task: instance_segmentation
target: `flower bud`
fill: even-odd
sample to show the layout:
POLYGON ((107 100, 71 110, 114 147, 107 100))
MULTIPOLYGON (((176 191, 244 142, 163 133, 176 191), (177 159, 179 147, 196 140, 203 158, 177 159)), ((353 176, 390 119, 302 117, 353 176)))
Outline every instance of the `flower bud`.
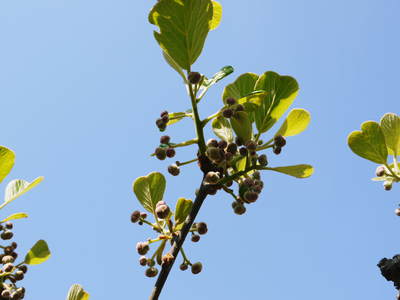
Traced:
POLYGON ((200 222, 196 224, 196 227, 199 234, 202 235, 206 234, 208 230, 207 225, 205 222, 200 222))
POLYGON ((160 144, 169 144, 170 142, 170 137, 166 135, 162 136, 160 138, 160 144))
POLYGON ((196 243, 197 242, 200 240, 200 236, 196 234, 193 234, 191 238, 191 241, 196 243))
POLYGON ((28 268, 27 265, 22 265, 17 268, 23 272, 23 273, 27 273, 28 268))
POLYGON ((147 242, 138 242, 136 246, 136 248, 137 252, 141 255, 145 255, 149 250, 150 249, 149 247, 149 243, 147 242))
POLYGON ((240 203, 236 202, 233 202, 238 204, 232 209, 234 209, 234 213, 238 215, 241 215, 245 213, 246 211, 246 209, 244 205, 240 203))
POLYGON ((237 145, 234 143, 229 143, 227 147, 226 151, 232 154, 236 154, 237 152, 237 145))
POLYGON ((278 135, 274 137, 274 143, 276 146, 281 148, 285 146, 286 144, 286 140, 282 135, 278 135))
POLYGON ((147 264, 147 258, 145 256, 141 256, 139 260, 139 264, 142 266, 146 266, 147 264))
POLYGON ((131 222, 134 223, 138 222, 140 218, 140 212, 136 210, 137 211, 134 211, 131 215, 131 222))
POLYGON ((168 158, 172 158, 174 157, 176 153, 174 148, 167 148, 166 151, 166 155, 168 158))
POLYGON ((3 271, 7 273, 13 271, 11 270, 15 267, 14 266, 12 263, 8 263, 3 266, 3 271))
POLYGON ((380 166, 378 167, 377 167, 376 171, 376 175, 377 177, 381 177, 385 175, 385 168, 384 166, 380 166))
POLYGON ((8 229, 12 229, 13 228, 13 224, 11 222, 7 222, 5 225, 6 228, 8 229))
POLYGON ((248 187, 249 187, 253 186, 255 182, 254 181, 252 178, 248 177, 243 180, 243 184, 247 186, 248 187))
POLYGON ((245 147, 241 147, 239 150, 240 155, 243 156, 247 156, 248 152, 246 148, 245 147))
POLYGON ((267 156, 264 154, 263 154, 258 157, 258 161, 261 166, 266 166, 268 163, 267 156))
POLYGON ((218 173, 217 172, 213 172, 211 171, 207 173, 204 179, 204 182, 208 184, 214 184, 218 183, 218 182, 220 179, 220 177, 218 173))
POLYGON ((227 142, 224 140, 222 140, 218 142, 218 147, 221 149, 225 149, 227 146, 227 142))
POLYGON ((201 79, 201 74, 197 72, 190 72, 188 75, 188 80, 191 84, 195 84, 199 83, 199 82, 201 79))
POLYGON ((146 219, 147 217, 147 213, 146 212, 142 212, 141 211, 140 216, 142 219, 146 219))
POLYGON ((180 266, 180 270, 184 271, 188 269, 188 265, 184 263, 183 262, 180 266))
POLYGON ((168 171, 171 175, 176 176, 178 176, 180 173, 180 169, 177 165, 173 164, 174 165, 170 165, 168 168, 168 171))
POLYGON ((222 113, 223 117, 227 118, 231 118, 232 117, 234 113, 233 110, 228 108, 229 109, 225 109, 222 113))
POLYGON ((17 281, 19 281, 23 279, 24 277, 24 273, 22 271, 18 271, 16 272, 15 272, 14 276, 17 281))
POLYGON ((156 121, 156 126, 159 128, 165 127, 166 125, 162 119, 160 118, 159 117, 156 121))
POLYGON ((217 148, 218 146, 218 141, 215 139, 209 139, 206 144, 208 148, 209 147, 213 147, 217 148))
POLYGON ((152 267, 155 265, 155 261, 153 259, 149 258, 147 260, 147 266, 152 267))
POLYGON ((166 153, 165 149, 163 148, 158 147, 158 148, 155 149, 155 153, 156 157, 160 160, 165 160, 166 156, 167 156, 166 153))
POLYGON ((158 269, 154 267, 148 267, 150 268, 146 269, 145 274, 146 276, 152 278, 150 277, 155 277, 158 273, 158 269))
POLYGON ((220 149, 215 147, 208 147, 206 153, 210 160, 215 161, 220 161, 222 159, 220 151, 220 149))
POLYGON ((247 202, 251 203, 255 202, 258 198, 258 194, 255 192, 251 191, 247 191, 246 193, 245 191, 244 198, 247 202))
POLYGON ((169 115, 168 111, 163 111, 160 113, 160 117, 162 118, 169 115))
POLYGON ((390 191, 392 188, 392 181, 385 181, 383 184, 384 188, 386 191, 390 191))
MULTIPOLYGON (((169 215, 170 211, 169 207, 165 204, 162 204, 158 205, 157 203, 156 207, 155 212, 158 218, 160 219, 164 219, 169 215)), ((160 200, 159 204, 161 202, 160 200)))
POLYGON ((280 148, 282 147, 275 146, 274 144, 273 149, 274 154, 279 155, 280 154, 282 149, 280 148))
POLYGON ((243 111, 244 111, 244 109, 243 105, 239 104, 236 106, 236 112, 243 111))
POLYGON ((231 106, 231 105, 235 105, 236 104, 236 100, 233 98, 227 98, 226 101, 227 104, 231 106))
POLYGON ((0 239, 7 240, 8 240, 12 238, 13 237, 13 233, 10 231, 6 230, 2 232, 0 236, 2 238, 0 239))
POLYGON ((202 264, 199 262, 197 262, 193 264, 192 263, 191 270, 193 274, 197 274, 201 272, 202 270, 202 264))
POLYGON ((257 143, 251 140, 250 140, 246 142, 245 147, 250 151, 255 151, 257 147, 257 143))

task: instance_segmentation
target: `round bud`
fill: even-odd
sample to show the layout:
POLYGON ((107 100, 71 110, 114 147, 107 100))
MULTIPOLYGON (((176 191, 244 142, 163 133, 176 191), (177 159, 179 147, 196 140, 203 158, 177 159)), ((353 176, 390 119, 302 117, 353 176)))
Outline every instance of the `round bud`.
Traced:
POLYGON ((191 272, 194 274, 197 274, 201 272, 202 270, 202 264, 199 262, 195 262, 197 263, 192 264, 191 268, 191 272))
POLYGON ((170 137, 166 135, 162 136, 161 135, 160 142, 162 144, 169 144, 170 140, 170 137))
POLYGON ((165 126, 165 125, 164 121, 160 118, 159 117, 156 121, 156 126, 159 128, 161 128, 165 126))
POLYGON ((15 261, 14 257, 10 255, 7 255, 3 257, 1 261, 2 261, 2 264, 13 263, 15 261))
POLYGON ((140 212, 136 210, 137 211, 134 211, 131 215, 131 222, 134 223, 138 222, 140 218, 140 212))
POLYGON ((231 118, 233 116, 234 112, 233 110, 228 108, 229 109, 225 109, 222 113, 223 117, 227 118, 231 118))
POLYGON ((220 149, 215 147, 208 147, 206 153, 210 160, 211 159, 213 161, 220 161, 222 159, 220 149))
POLYGON ((227 146, 227 147, 226 151, 232 154, 236 154, 237 150, 237 145, 234 143, 229 143, 227 146))
POLYGON ((274 154, 279 155, 281 152, 282 148, 274 145, 273 148, 273 150, 274 154))
POLYGON ((228 145, 226 141, 224 140, 222 140, 218 142, 218 147, 221 149, 225 149, 227 146, 228 145))
POLYGON ((236 104, 236 100, 233 98, 228 98, 227 97, 226 102, 228 105, 232 105, 236 104))
POLYGON ((398 208, 395 210, 395 214, 398 216, 400 216, 400 208, 398 208))
POLYGON ((145 276, 149 277, 152 278, 150 277, 155 277, 158 273, 158 269, 154 267, 150 267, 148 268, 147 268, 145 272, 145 276))
POLYGON ((250 187, 254 185, 254 180, 252 178, 248 177, 243 180, 243 184, 247 186, 248 187, 250 187))
POLYGON ((252 174, 253 179, 259 180, 260 178, 260 172, 258 171, 254 171, 252 174))
POLYGON ((165 115, 161 118, 164 124, 167 124, 169 121, 169 115, 167 114, 165 115))
POLYGON ((11 245, 11 247, 15 250, 17 247, 18 246, 16 242, 12 242, 11 245))
POLYGON ((10 246, 6 247, 4 249, 4 254, 7 255, 11 255, 11 253, 12 253, 14 249, 10 246))
POLYGON ((10 291, 8 290, 3 290, 1 294, 1 297, 7 299, 9 299, 11 295, 10 291))
POLYGON ((257 147, 257 143, 251 140, 250 140, 245 143, 245 147, 250 151, 255 151, 257 147))
POLYGON ((3 266, 3 271, 7 273, 7 272, 11 272, 14 267, 15 266, 11 263, 8 263, 3 266))
POLYGON ((170 165, 168 168, 168 171, 171 175, 176 176, 178 176, 180 173, 180 169, 177 165, 173 164, 174 165, 170 165))
POLYGON ((204 182, 208 184, 214 184, 218 183, 218 182, 220 179, 220 177, 218 173, 217 172, 213 172, 211 171, 207 173, 204 179, 204 182))
POLYGON ((384 166, 380 166, 378 167, 377 167, 376 171, 376 175, 377 177, 381 177, 385 175, 385 168, 384 166))
POLYGON ((5 225, 6 228, 8 229, 12 229, 13 228, 13 224, 11 222, 7 222, 5 225))
POLYGON ((246 193, 245 191, 244 198, 247 202, 251 203, 255 202, 258 198, 258 194, 255 192, 251 191, 247 191, 246 193))
POLYGON ((167 148, 166 151, 166 155, 168 158, 172 158, 174 157, 176 153, 174 148, 167 148))
POLYGON ((184 263, 183 262, 180 266, 180 270, 184 271, 188 269, 188 265, 184 263))
POLYGON ((21 271, 16 271, 14 275, 16 280, 19 281, 23 279, 24 277, 24 273, 21 271))
POLYGON ((205 222, 200 222, 196 224, 196 227, 199 234, 202 235, 206 234, 208 230, 207 225, 205 222))
POLYGON ((146 212, 142 212, 141 211, 140 216, 142 219, 146 219, 147 217, 147 213, 146 212))
POLYGON ((199 83, 199 82, 201 79, 201 74, 197 72, 190 72, 188 75, 188 80, 191 84, 195 84, 199 83))
POLYGON ((169 207, 167 205, 163 204, 162 205, 158 205, 155 210, 155 212, 158 218, 160 219, 164 219, 169 215, 170 211, 169 207))
POLYGON ((281 148, 285 146, 286 144, 286 140, 282 135, 278 135, 274 137, 274 143, 276 146, 281 148))
POLYGON ((168 116, 169 115, 168 111, 163 111, 160 113, 160 117, 163 118, 164 116, 168 116))
POLYGON ((267 156, 264 154, 263 154, 258 157, 258 161, 261 166, 266 166, 268 163, 267 156))
POLYGON ((143 221, 140 221, 139 220, 138 225, 142 226, 140 225, 143 225, 143 221))
POLYGON ((22 265, 17 268, 23 272, 23 273, 27 273, 28 268, 27 265, 22 265))
POLYGON ((166 130, 167 125, 164 123, 162 125, 158 127, 160 132, 162 132, 166 130))
POLYGON ((149 250, 150 249, 149 246, 148 242, 138 242, 136 246, 136 248, 137 252, 141 255, 145 255, 149 250))
POLYGON ((240 155, 243 156, 247 156, 248 152, 246 148, 245 147, 241 147, 239 150, 240 155))
POLYGON ((200 236, 196 234, 193 234, 191 238, 191 241, 196 243, 197 242, 200 240, 200 236))
POLYGON ((160 160, 165 160, 167 155, 166 156, 166 152, 164 148, 161 148, 159 147, 155 149, 155 153, 156 157, 160 160))
POLYGON ((240 139, 242 138, 236 137, 235 140, 236 145, 238 146, 242 146, 243 145, 243 141, 240 139))
POLYGON ((147 258, 145 256, 141 256, 139 260, 139 264, 142 266, 146 266, 147 264, 147 258))
POLYGON ((385 181, 383 184, 384 188, 386 191, 390 191, 392 188, 392 181, 385 181))
POLYGON ((225 186, 230 187, 233 185, 233 181, 231 180, 227 182, 226 181, 225 186))
POLYGON ((208 148, 209 147, 213 147, 217 148, 218 146, 218 141, 215 139, 209 139, 206 144, 208 148))
POLYGON ((239 104, 236 106, 236 112, 243 111, 244 111, 244 109, 243 105, 239 104))
POLYGON ((238 215, 241 215, 245 213, 246 211, 246 210, 245 206, 241 204, 242 205, 237 205, 234 209, 234 213, 238 215))
POLYGON ((12 238, 13 237, 13 233, 10 231, 6 230, 2 232, 0 236, 2 238, 0 239, 7 240, 8 240, 12 238))

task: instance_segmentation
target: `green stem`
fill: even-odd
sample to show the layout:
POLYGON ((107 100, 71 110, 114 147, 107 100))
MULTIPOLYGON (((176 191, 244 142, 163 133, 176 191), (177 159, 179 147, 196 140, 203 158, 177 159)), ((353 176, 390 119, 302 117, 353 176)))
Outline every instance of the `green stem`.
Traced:
POLYGON ((182 246, 180 250, 180 251, 183 257, 184 261, 185 262, 186 262, 190 265, 192 265, 190 261, 187 257, 183 248, 182 246))
POLYGON ((271 144, 273 141, 273 139, 271 139, 262 145, 258 147, 257 146, 257 151, 263 150, 269 148, 273 147, 273 144, 271 144))
POLYGON ((198 141, 199 149, 200 154, 205 154, 206 150, 206 146, 205 141, 203 130, 202 123, 200 119, 197 106, 196 97, 195 93, 193 92, 193 88, 191 84, 189 84, 189 93, 191 100, 192 107, 194 118, 196 128, 196 132, 198 141))
POLYGON ((398 176, 397 175, 387 163, 384 164, 391 174, 395 179, 400 181, 400 177, 398 176))
POLYGON ((176 161, 176 165, 179 166, 187 165, 194 162, 198 161, 198 158, 197 158, 184 162, 182 162, 176 161))

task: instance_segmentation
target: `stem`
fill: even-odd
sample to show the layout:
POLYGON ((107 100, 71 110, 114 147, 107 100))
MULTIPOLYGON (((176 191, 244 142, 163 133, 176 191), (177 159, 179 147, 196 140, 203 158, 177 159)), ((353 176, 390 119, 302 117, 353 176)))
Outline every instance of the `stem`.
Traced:
POLYGON ((185 262, 187 262, 190 266, 191 264, 191 263, 189 259, 187 257, 183 248, 183 246, 180 250, 181 253, 183 257, 184 261, 185 262))
POLYGON ((391 174, 394 178, 400 181, 400 177, 398 176, 397 175, 387 163, 383 164, 385 165, 391 174))
POLYGON ((176 164, 177 166, 181 166, 185 165, 198 161, 198 158, 196 158, 185 162, 181 162, 177 161, 176 164))
POLYGON ((193 88, 191 84, 189 84, 189 93, 191 100, 192 107, 194 118, 196 128, 196 132, 198 141, 199 150, 200 154, 205 154, 206 150, 206 146, 205 141, 203 130, 202 123, 199 116, 197 105, 196 96, 193 90, 193 88))
POLYGON ((167 265, 163 264, 160 273, 156 282, 149 300, 157 300, 167 279, 171 269, 182 246, 188 233, 189 232, 200 209, 207 195, 205 185, 201 184, 200 188, 195 200, 191 211, 184 224, 182 229, 180 233, 174 240, 170 253, 174 257, 171 263, 167 265))

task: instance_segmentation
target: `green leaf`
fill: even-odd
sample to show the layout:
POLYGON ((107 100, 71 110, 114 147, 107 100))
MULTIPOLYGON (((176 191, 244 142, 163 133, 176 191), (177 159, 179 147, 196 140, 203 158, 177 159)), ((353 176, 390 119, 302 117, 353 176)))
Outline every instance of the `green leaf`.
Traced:
POLYGON ((27 254, 24 261, 27 264, 31 265, 35 265, 40 264, 48 260, 51 254, 47 244, 44 240, 39 240, 30 250, 27 254))
POLYGON ((84 290, 82 286, 78 284, 73 284, 69 290, 66 300, 89 300, 89 294, 85 291, 84 290))
POLYGON ((268 130, 279 120, 293 102, 298 93, 299 87, 297 82, 293 77, 287 76, 282 76, 274 72, 268 71, 259 77, 255 85, 255 90, 263 90, 268 94, 260 108, 255 113, 255 119, 257 128, 260 133, 266 132, 268 130))
POLYGON ((41 182, 42 182, 44 178, 45 177, 41 176, 30 182, 20 179, 17 179, 10 181, 6 187, 5 194, 5 202, 3 205, 11 202, 17 198, 24 194, 36 186, 41 182))
POLYGON ((18 219, 27 218, 28 216, 28 214, 24 213, 16 213, 14 214, 13 214, 2 220, 0 223, 4 223, 10 221, 10 220, 14 220, 18 219))
POLYGON ((137 178, 133 184, 133 190, 137 198, 144 208, 149 212, 154 213, 155 209, 157 203, 163 199, 164 192, 166 187, 166 181, 164 176, 160 173, 156 172, 149 173, 149 175, 137 178))
POLYGON ((159 0, 149 14, 149 22, 159 27, 159 32, 155 31, 154 35, 161 48, 183 69, 189 70, 191 65, 195 62, 201 53, 206 38, 210 29, 210 25, 213 19, 213 4, 211 0, 159 0))
POLYGON ((210 30, 212 30, 216 29, 219 25, 221 21, 222 17, 222 6, 219 2, 215 1, 212 1, 213 9, 213 16, 211 21, 210 22, 210 30))
POLYGON ((293 136, 298 134, 302 132, 307 128, 309 124, 311 119, 311 115, 310 114, 307 110, 303 109, 294 109, 289 112, 289 113, 284 122, 276 134, 277 135, 281 135, 286 137, 289 136, 293 136))
POLYGON ((384 135, 382 130, 380 126, 377 122, 371 121, 366 121, 361 126, 361 131, 353 131, 348 137, 348 144, 352 151, 356 154, 366 159, 379 164, 386 164, 387 160, 388 153, 384 135))
POLYGON ((227 85, 224 90, 222 98, 223 98, 224 103, 226 103, 226 99, 231 98, 233 98, 237 100, 246 96, 247 96, 253 92, 254 92, 254 87, 256 82, 258 78, 258 75, 253 73, 245 73, 241 75, 232 83, 227 85))
POLYGON ((233 129, 236 134, 242 141, 244 143, 251 139, 252 135, 252 124, 249 117, 248 113, 244 111, 238 111, 240 112, 235 112, 235 114, 230 119, 231 125, 233 129))
POLYGON ((191 211, 193 204, 192 200, 183 198, 179 198, 176 204, 175 213, 175 229, 180 231, 180 227, 177 225, 182 225, 191 211))
POLYGON ((178 73, 182 78, 185 83, 187 83, 187 79, 184 73, 183 72, 182 68, 164 51, 162 51, 163 55, 163 56, 166 61, 174 70, 178 72, 178 73))
POLYGON ((214 74, 212 78, 204 80, 204 81, 202 84, 202 86, 207 87, 209 87, 213 85, 227 76, 234 72, 234 68, 231 66, 226 66, 222 68, 215 74, 214 74))
POLYGON ((389 154, 396 156, 400 155, 400 118, 397 114, 393 113, 386 113, 382 118, 380 122, 381 127, 384 135, 389 154))
POLYGON ((215 118, 212 123, 212 127, 213 131, 220 139, 224 140, 229 143, 233 141, 233 134, 231 125, 229 121, 225 118, 220 116, 220 117, 215 118))
POLYGON ((303 164, 299 164, 301 165, 297 165, 280 167, 271 168, 267 167, 263 168, 265 170, 270 170, 282 173, 288 175, 298 178, 305 178, 309 177, 313 174, 314 170, 312 166, 311 165, 303 164))
POLYGON ((185 112, 181 112, 169 113, 169 119, 170 119, 168 123, 167 122, 167 126, 174 124, 182 120, 183 118, 188 117, 189 117, 192 112, 192 110, 190 109, 185 112))
POLYGON ((11 150, 3 146, 0 146, 0 182, 2 182, 5 177, 9 174, 14 165, 15 161, 15 153, 11 150))

